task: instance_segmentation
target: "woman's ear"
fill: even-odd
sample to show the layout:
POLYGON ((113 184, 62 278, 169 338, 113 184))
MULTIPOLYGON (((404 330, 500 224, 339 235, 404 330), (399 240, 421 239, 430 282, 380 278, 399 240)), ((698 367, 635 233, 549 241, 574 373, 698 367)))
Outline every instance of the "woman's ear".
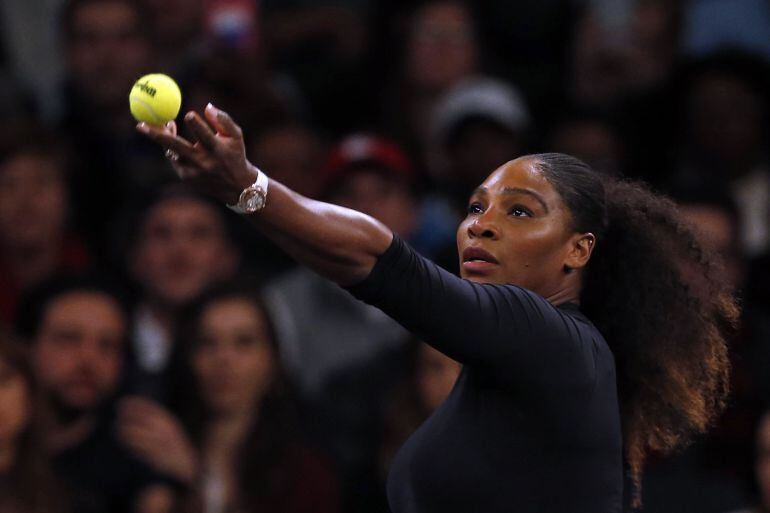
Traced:
POLYGON ((574 234, 570 239, 569 248, 565 262, 565 273, 575 269, 579 269, 585 267, 590 259, 590 257, 595 246, 596 238, 592 233, 574 234))

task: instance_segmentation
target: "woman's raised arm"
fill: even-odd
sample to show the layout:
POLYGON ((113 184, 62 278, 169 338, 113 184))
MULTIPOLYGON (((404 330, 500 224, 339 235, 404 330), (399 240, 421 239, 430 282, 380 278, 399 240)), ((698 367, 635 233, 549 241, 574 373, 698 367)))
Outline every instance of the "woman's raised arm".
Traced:
MULTIPOLYGON (((247 217, 257 228, 298 261, 341 285, 351 285, 364 279, 370 272, 379 257, 392 242, 392 232, 385 226, 371 217, 356 211, 303 197, 276 181, 270 180, 265 208, 247 217)), ((172 166, 180 178, 191 183, 200 191, 213 196, 227 204, 236 204, 241 192, 256 181, 259 170, 246 159, 242 130, 229 115, 209 104, 202 117, 193 111, 186 114, 185 121, 198 142, 191 142, 177 135, 174 121, 162 128, 140 123, 137 129, 168 150, 172 166)))

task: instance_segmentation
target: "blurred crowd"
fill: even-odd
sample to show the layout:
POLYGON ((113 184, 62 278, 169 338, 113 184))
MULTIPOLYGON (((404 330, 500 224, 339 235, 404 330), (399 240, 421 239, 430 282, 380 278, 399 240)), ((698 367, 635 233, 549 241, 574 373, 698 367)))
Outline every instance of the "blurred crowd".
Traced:
POLYGON ((451 391, 460 366, 414 338, 388 317, 301 267, 226 208, 178 183, 161 150, 137 134, 127 106, 132 82, 147 72, 164 72, 179 80, 184 110, 200 110, 209 102, 230 113, 244 129, 248 157, 271 176, 304 195, 357 209, 378 218, 427 256, 456 273, 455 232, 470 193, 496 166, 525 153, 557 150, 580 157, 604 174, 643 180, 670 196, 716 254, 741 300, 744 320, 731 345, 732 389, 727 409, 713 429, 680 453, 648 460, 643 486, 644 512, 770 513, 770 147, 770 3, 766 0, 543 0, 528 2, 436 0, 3 0, 0 11, 0 512, 384 513, 386 474, 394 452, 451 391))

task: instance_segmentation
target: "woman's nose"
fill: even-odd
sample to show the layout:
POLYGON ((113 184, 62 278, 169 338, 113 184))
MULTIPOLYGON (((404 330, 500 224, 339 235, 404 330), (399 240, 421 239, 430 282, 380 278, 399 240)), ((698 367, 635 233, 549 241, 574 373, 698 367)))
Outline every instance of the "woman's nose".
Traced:
POLYGON ((491 215, 488 211, 475 217, 468 227, 468 232, 471 237, 477 237, 490 238, 494 239, 498 238, 499 232, 497 227, 493 221, 488 217, 491 215))

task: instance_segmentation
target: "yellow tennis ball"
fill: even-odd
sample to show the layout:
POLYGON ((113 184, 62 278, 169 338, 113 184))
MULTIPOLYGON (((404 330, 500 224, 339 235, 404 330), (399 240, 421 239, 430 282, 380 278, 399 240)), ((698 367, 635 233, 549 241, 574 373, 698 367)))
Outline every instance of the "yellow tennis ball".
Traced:
POLYGON ((136 120, 155 125, 162 125, 176 118, 181 106, 181 92, 176 82, 170 77, 164 74, 149 74, 138 79, 132 88, 129 95, 130 111, 136 120))

